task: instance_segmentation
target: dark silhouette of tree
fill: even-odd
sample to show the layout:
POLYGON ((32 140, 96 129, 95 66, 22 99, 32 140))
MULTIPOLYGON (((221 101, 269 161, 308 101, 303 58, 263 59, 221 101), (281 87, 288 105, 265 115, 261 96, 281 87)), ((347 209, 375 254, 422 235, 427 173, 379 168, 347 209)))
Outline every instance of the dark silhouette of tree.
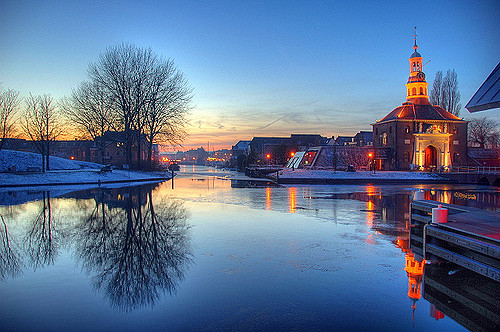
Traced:
POLYGON ((163 201, 155 208, 151 189, 144 191, 143 187, 127 188, 128 193, 96 197, 96 206, 88 217, 77 226, 77 255, 87 273, 94 274, 93 281, 95 288, 103 291, 113 305, 127 311, 147 305, 153 306, 162 293, 173 293, 179 281, 183 279, 185 271, 191 258, 186 222, 187 212, 180 201, 163 201), (118 195, 125 200, 115 199, 118 195))
POLYGON ((432 88, 431 88, 429 97, 431 104, 436 105, 441 105, 442 103, 442 98, 441 100, 442 95, 443 75, 442 71, 437 71, 436 74, 433 84, 432 88))
POLYGON ((88 117, 76 113, 88 113, 88 108, 93 109, 90 113, 94 114, 98 110, 97 122, 102 115, 107 119, 106 123, 113 128, 124 132, 127 164, 132 165, 134 152, 137 157, 137 168, 141 167, 141 142, 145 137, 149 143, 147 155, 152 155, 153 143, 158 141, 176 143, 182 140, 185 135, 184 129, 192 91, 182 73, 176 69, 172 60, 160 58, 149 49, 143 49, 127 44, 121 44, 114 47, 108 48, 100 57, 99 61, 89 66, 89 82, 82 84, 80 88, 73 93, 71 105, 74 109, 69 111, 70 117, 80 122, 88 117), (104 104, 111 114, 104 114, 99 107, 104 104), (86 94, 89 87, 91 87, 92 95, 86 94), (85 100, 91 98, 90 102, 85 100))
POLYGON ((83 82, 77 89, 73 90, 71 98, 62 100, 61 105, 63 113, 69 121, 81 135, 82 138, 89 138, 94 140, 100 158, 100 162, 103 163, 105 143, 105 140, 96 140, 97 137, 102 137, 106 131, 113 130, 117 130, 118 122, 116 118, 116 114, 112 112, 112 108, 113 102, 112 97, 102 90, 102 87, 97 84, 87 82, 83 82))
POLYGON ((495 121, 485 117, 483 118, 475 118, 471 119, 468 125, 468 136, 469 146, 473 147, 488 148, 497 148, 500 144, 500 134, 498 125, 495 121))
POLYGON ((20 104, 19 92, 14 90, 10 89, 4 91, 0 88, 0 150, 2 150, 4 143, 5 138, 9 138, 15 131, 15 123, 14 118, 18 110, 19 102, 20 104))
POLYGON ((22 118, 21 125, 27 136, 29 136, 42 156, 42 171, 49 170, 50 168, 49 162, 50 148, 50 143, 56 139, 62 132, 61 125, 59 122, 55 104, 52 97, 48 95, 36 96, 30 94, 26 101, 26 108, 22 118))
POLYGON ((437 72, 429 97, 432 104, 440 106, 449 112, 457 116, 459 115, 462 106, 460 102, 460 93, 458 89, 458 82, 457 75, 454 69, 452 70, 448 70, 443 80, 442 71, 437 72))
POLYGON ((25 249, 29 257, 30 262, 34 269, 53 264, 59 252, 60 244, 60 235, 55 223, 52 211, 50 193, 49 191, 43 191, 43 198, 40 202, 40 210, 33 222, 26 235, 24 241, 25 249))
POLYGON ((14 277, 20 273, 23 265, 19 254, 12 244, 9 234, 8 228, 3 216, 1 214, 0 217, 2 223, 0 226, 0 281, 4 280, 8 277, 14 277))

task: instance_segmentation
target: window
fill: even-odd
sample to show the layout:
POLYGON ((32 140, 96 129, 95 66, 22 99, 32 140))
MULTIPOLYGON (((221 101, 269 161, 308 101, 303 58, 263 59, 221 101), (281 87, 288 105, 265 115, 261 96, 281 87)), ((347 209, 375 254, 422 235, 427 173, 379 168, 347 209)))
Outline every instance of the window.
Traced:
POLYGON ((381 138, 381 145, 383 146, 387 146, 388 141, 388 137, 387 133, 383 132, 385 133, 382 133, 381 138))
POLYGON ((410 133, 410 127, 409 126, 405 126, 404 131, 406 134, 410 133))
POLYGON ((410 139, 405 139, 405 144, 410 144, 410 139))
POLYGON ((413 88, 412 91, 412 95, 416 95, 416 88, 413 88))
POLYGON ((404 154, 404 161, 408 163, 410 162, 410 154, 407 150, 404 154))
POLYGON ((453 128, 453 134, 458 134, 458 129, 455 125, 453 128))
POLYGON ((423 95, 423 89, 424 88, 420 87, 420 95, 423 95))
POLYGON ((392 128, 393 127, 389 126, 389 133, 392 133, 392 128))

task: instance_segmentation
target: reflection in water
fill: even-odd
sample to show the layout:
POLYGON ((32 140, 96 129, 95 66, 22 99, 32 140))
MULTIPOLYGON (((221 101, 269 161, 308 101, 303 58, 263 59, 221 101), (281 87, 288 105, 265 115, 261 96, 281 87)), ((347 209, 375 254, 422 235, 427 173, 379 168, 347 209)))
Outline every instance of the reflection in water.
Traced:
POLYGON ((266 190, 266 210, 270 211, 271 209, 271 199, 272 189, 269 187, 267 187, 266 190))
POLYGON ((77 256, 86 272, 94 275, 93 282, 96 289, 103 291, 113 305, 127 311, 146 305, 153 306, 160 295, 166 292, 171 294, 182 279, 191 259, 186 221, 187 212, 181 201, 164 201, 154 206, 151 189, 145 190, 141 187, 131 187, 125 193, 116 191, 98 192, 95 197, 95 206, 89 215, 81 220, 75 227, 77 256))
POLYGON ((288 191, 289 191, 289 212, 291 213, 295 213, 296 207, 296 188, 294 187, 290 187, 288 191))
POLYGON ((38 202, 39 206, 39 211, 35 218, 32 221, 32 223, 27 232, 24 242, 25 249, 29 257, 30 263, 35 269, 54 264, 55 259, 59 252, 61 235, 61 230, 58 228, 54 218, 51 204, 50 191, 44 191, 42 200, 38 202))
POLYGON ((10 236, 7 225, 2 215, 0 215, 1 222, 0 231, 0 281, 2 281, 9 277, 14 277, 21 272, 22 264, 19 254, 13 245, 11 241, 10 236))

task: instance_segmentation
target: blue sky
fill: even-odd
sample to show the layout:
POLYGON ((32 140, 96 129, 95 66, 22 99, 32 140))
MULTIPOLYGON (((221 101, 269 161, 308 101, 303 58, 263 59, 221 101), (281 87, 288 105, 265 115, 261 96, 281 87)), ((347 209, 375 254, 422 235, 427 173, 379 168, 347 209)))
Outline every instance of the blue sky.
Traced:
MULTIPOLYGON (((185 143, 186 148, 209 144, 226 148, 242 139, 250 139, 254 136, 287 136, 291 133, 318 133, 325 136, 353 134, 360 130, 371 130, 371 124, 405 101, 405 85, 408 74, 408 58, 412 52, 414 25, 418 26, 419 51, 428 64, 423 68, 431 85, 437 70, 456 69, 463 106, 500 60, 498 1, 196 1, 2 1, 0 5, 0 81, 3 87, 19 90, 23 95, 48 93, 57 98, 67 95, 85 79, 88 64, 95 61, 106 48, 124 42, 150 48, 163 57, 172 58, 194 88, 194 105, 188 130, 190 137, 185 143)), ((498 109, 477 114, 500 120, 498 109)), ((473 117, 464 109, 460 115, 467 119, 473 117)))

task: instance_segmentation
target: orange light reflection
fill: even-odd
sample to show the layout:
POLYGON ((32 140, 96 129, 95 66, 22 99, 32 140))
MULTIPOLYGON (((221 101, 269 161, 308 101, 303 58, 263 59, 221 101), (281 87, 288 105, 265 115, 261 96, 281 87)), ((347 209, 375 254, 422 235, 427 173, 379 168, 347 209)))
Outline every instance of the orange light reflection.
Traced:
POLYGON ((290 213, 295 213, 296 205, 296 189, 295 187, 291 187, 290 189, 289 187, 289 209, 290 213))
POLYGON ((271 197, 272 189, 269 187, 267 187, 266 190, 266 210, 270 211, 271 209, 271 197))

